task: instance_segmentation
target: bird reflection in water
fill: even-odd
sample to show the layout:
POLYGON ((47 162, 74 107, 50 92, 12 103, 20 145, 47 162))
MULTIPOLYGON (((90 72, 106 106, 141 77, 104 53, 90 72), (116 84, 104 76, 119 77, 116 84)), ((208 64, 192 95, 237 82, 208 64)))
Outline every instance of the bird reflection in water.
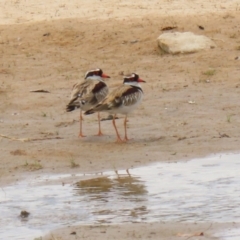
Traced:
MULTIPOLYGON (((85 180, 80 181, 75 184, 76 195, 80 197, 80 203, 83 201, 89 203, 85 206, 93 215, 103 216, 109 220, 113 217, 116 221, 116 217, 128 216, 130 221, 135 221, 143 218, 143 214, 144 215, 148 214, 148 210, 146 206, 147 200, 147 191, 143 181, 141 181, 139 177, 135 177, 130 174, 127 169, 127 174, 120 174, 115 170, 116 175, 107 176, 103 176, 85 180)), ((100 223, 103 219, 98 219, 100 223)))

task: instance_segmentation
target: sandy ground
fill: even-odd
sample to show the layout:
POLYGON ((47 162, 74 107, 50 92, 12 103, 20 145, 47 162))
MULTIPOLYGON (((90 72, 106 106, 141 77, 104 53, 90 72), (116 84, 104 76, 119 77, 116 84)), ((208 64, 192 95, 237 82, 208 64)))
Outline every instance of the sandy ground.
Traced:
POLYGON ((137 224, 130 224, 103 226, 84 226, 70 227, 56 231, 50 234, 43 239, 46 240, 52 240, 59 239, 57 240, 67 239, 71 240, 80 239, 90 239, 88 240, 101 239, 111 240, 113 239, 118 240, 127 239, 125 240, 138 239, 146 239, 157 240, 161 239, 172 240, 185 240, 189 239, 198 240, 213 240, 220 239, 216 236, 223 231, 221 230, 226 228, 230 229, 239 228, 240 226, 239 224, 231 223, 233 224, 214 224, 208 223, 202 224, 194 223, 196 224, 182 223, 151 223, 147 224, 139 223, 137 224))
MULTIPOLYGON (((177 1, 172 0, 152 1, 116 1, 109 0, 80 2, 75 0, 70 2, 58 1, 26 1, 16 0, 12 1, 2 0, 0 11, 0 132, 1 163, 0 170, 0 186, 24 178, 31 174, 47 172, 57 173, 76 172, 97 172, 112 169, 126 169, 158 161, 174 161, 199 157, 218 152, 231 152, 239 150, 239 129, 240 61, 235 59, 240 53, 240 1, 189 1, 185 0, 177 1), (122 83, 122 73, 137 72, 147 83, 142 85, 145 94, 143 104, 130 116, 128 126, 129 136, 134 139, 125 144, 114 144, 115 136, 111 121, 103 121, 102 125, 105 136, 101 137, 94 136, 97 132, 97 117, 93 115, 84 118, 84 133, 88 136, 82 140, 78 138, 78 111, 66 113, 65 106, 69 99, 72 86, 75 82, 82 79, 86 71, 99 66, 112 78, 106 82, 113 88, 122 83), (171 56, 158 50, 156 39, 162 33, 161 29, 168 26, 176 26, 178 31, 191 31, 197 34, 203 34, 215 40, 217 48, 193 54, 171 56), (51 93, 34 93, 30 90, 46 89, 51 93), (199 29, 199 25, 203 26, 204 30, 199 29)), ((129 231, 128 226, 108 227, 121 239, 129 231), (115 229, 123 229, 120 233, 115 229)), ((163 231, 151 235, 153 240, 161 236, 170 239, 171 231, 163 231)), ((99 228, 89 232, 86 226, 78 228, 88 233, 86 239, 93 239, 99 228)), ((123 117, 117 123, 123 134, 123 117)), ((110 239, 107 231, 101 239, 110 239)), ((58 239, 70 239, 66 229, 66 236, 58 239)), ((137 231, 145 232, 140 226, 137 231)))

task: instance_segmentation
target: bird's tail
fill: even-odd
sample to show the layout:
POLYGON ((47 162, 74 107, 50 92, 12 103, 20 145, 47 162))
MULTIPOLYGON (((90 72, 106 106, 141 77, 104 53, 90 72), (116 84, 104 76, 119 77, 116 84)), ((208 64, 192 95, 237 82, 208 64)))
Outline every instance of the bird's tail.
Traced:
POLYGON ((66 111, 69 112, 76 110, 74 109, 79 109, 80 107, 80 103, 78 102, 72 102, 74 103, 69 103, 66 107, 66 111))
POLYGON ((94 113, 96 112, 92 109, 87 110, 85 113, 84 111, 84 115, 89 115, 94 113))

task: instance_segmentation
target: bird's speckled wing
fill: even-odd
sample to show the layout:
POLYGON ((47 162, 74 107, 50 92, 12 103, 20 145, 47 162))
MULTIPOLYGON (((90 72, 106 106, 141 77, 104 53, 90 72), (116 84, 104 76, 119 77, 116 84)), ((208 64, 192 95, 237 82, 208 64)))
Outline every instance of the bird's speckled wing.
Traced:
POLYGON ((104 82, 93 80, 86 80, 88 81, 81 82, 74 85, 72 90, 70 102, 67 105, 67 111, 71 111, 77 108, 81 107, 81 106, 80 102, 84 102, 84 103, 86 107, 84 108, 88 108, 88 106, 92 107, 99 103, 99 102, 105 98, 108 92, 108 88, 106 84, 104 82))
POLYGON ((116 89, 112 92, 100 103, 94 108, 93 107, 93 111, 105 111, 120 107, 121 106, 130 106, 136 104, 142 96, 142 89, 139 87, 124 85, 119 88, 116 89))
POLYGON ((108 93, 108 89, 107 85, 103 82, 98 82, 97 84, 95 80, 95 84, 89 93, 84 95, 84 96, 79 99, 83 100, 89 104, 93 106, 94 106, 100 102, 106 97, 108 93))

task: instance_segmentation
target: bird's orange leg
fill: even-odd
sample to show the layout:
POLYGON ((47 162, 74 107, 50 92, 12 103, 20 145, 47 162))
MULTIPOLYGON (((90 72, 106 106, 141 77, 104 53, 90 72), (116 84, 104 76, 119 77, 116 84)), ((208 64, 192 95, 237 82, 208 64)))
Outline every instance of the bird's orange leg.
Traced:
POLYGON ((103 134, 101 130, 100 116, 100 114, 98 111, 98 120, 99 130, 97 136, 102 136, 103 134))
POLYGON ((82 114, 82 110, 80 110, 80 128, 79 137, 85 137, 85 135, 83 135, 82 130, 82 123, 83 119, 82 114))
POLYGON ((114 127, 116 132, 117 138, 116 142, 118 143, 122 143, 123 141, 120 136, 116 126, 115 120, 116 114, 113 116, 113 122, 112 120, 113 124, 114 127))
POLYGON ((124 121, 124 126, 125 134, 124 141, 126 141, 130 140, 127 136, 127 124, 128 120, 127 119, 127 114, 124 121))

